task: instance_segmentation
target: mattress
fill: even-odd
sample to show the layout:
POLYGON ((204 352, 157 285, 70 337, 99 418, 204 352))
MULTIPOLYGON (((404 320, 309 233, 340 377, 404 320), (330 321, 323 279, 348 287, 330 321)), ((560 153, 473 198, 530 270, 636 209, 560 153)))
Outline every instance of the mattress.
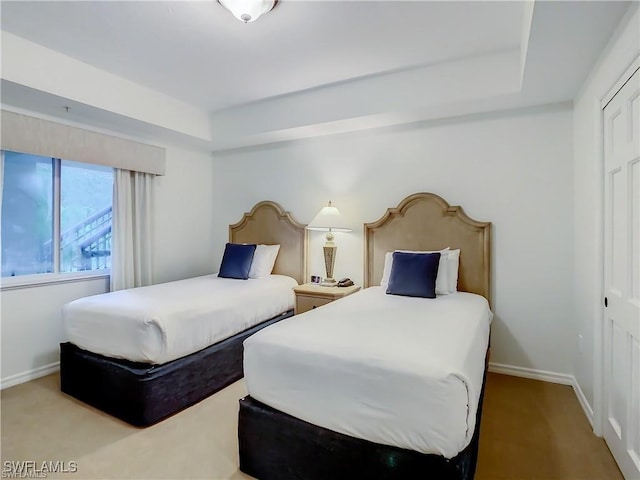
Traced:
POLYGON ((492 314, 486 299, 478 295, 460 292, 428 299, 387 295, 381 287, 371 287, 328 305, 285 320, 260 331, 244 341, 244 364, 245 380, 250 396, 265 404, 309 423, 347 435, 381 444, 452 458, 469 444, 473 436, 478 402, 481 392, 492 314))
POLYGON ((161 364, 195 352, 293 308, 295 296, 292 289, 298 283, 289 276, 275 275, 259 279, 242 280, 219 278, 215 275, 207 275, 188 279, 92 296, 73 301, 63 306, 63 321, 68 340, 82 349, 109 357, 153 364, 161 364))

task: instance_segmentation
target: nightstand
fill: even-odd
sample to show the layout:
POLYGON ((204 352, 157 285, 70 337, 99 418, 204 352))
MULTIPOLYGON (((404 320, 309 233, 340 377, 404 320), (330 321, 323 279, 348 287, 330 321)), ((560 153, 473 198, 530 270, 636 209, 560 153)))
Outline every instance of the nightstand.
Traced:
POLYGON ((328 287, 310 283, 301 285, 293 288, 296 297, 295 306, 295 314, 299 314, 326 304, 352 294, 360 290, 360 286, 355 285, 347 287, 328 287))

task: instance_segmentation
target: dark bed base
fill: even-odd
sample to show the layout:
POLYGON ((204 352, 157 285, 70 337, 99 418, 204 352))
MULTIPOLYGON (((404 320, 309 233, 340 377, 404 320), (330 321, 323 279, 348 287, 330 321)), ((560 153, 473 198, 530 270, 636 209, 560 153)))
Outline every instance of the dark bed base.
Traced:
POLYGON ((391 480, 417 479, 450 480, 472 480, 475 473, 478 452, 480 427, 486 370, 476 418, 476 428, 470 444, 454 458, 448 460, 442 456, 425 454, 395 447, 377 444, 345 435, 305 422, 267 406, 248 396, 240 400, 239 425, 238 431, 239 443, 240 470, 261 480, 338 480, 342 479, 391 480))
POLYGON ((254 333, 263 328, 293 315, 293 311, 289 311, 197 352, 161 365, 152 365, 110 358, 83 350, 68 342, 60 344, 60 369, 61 391, 135 426, 143 427, 151 425, 200 401, 243 377, 243 341, 254 333))

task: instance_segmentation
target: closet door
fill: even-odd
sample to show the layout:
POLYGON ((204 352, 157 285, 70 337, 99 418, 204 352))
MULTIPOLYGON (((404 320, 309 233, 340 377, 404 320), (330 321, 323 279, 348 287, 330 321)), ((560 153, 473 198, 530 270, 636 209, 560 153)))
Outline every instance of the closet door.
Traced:
POLYGON ((640 478, 640 69, 636 71, 604 108, 604 167, 605 171, 604 200, 604 261, 604 286, 605 290, 604 327, 604 437, 624 476, 627 480, 640 478))

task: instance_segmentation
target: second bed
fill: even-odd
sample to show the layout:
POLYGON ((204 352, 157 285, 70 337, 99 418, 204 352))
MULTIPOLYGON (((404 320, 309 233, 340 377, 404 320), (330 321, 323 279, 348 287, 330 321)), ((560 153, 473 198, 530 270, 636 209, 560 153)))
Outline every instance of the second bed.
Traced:
POLYGON ((274 325, 245 340, 245 379, 249 395, 240 401, 239 446, 241 470, 262 480, 348 478, 387 479, 403 478, 472 479, 475 471, 492 314, 490 308, 490 223, 471 220, 459 207, 451 207, 438 195, 423 193, 410 196, 376 222, 365 226, 365 290, 274 325), (433 298, 416 297, 402 289, 415 287, 412 282, 393 273, 404 249, 412 251, 408 255, 442 260, 443 264, 433 265, 442 284, 433 277, 433 298), (405 283, 397 290, 398 277, 405 283), (390 269, 389 285, 383 286, 390 269))
POLYGON ((275 259, 263 274, 246 280, 209 275, 93 296, 74 301, 64 307, 63 316, 69 341, 61 344, 60 370, 62 391, 82 401, 136 426, 148 426, 199 401, 242 377, 242 342, 252 334, 266 326, 291 316, 294 300, 293 287, 303 280, 305 272, 305 229, 277 204, 267 201, 258 204, 237 223, 229 227, 229 241, 234 244, 258 244, 255 253, 262 246, 281 245, 275 259))

